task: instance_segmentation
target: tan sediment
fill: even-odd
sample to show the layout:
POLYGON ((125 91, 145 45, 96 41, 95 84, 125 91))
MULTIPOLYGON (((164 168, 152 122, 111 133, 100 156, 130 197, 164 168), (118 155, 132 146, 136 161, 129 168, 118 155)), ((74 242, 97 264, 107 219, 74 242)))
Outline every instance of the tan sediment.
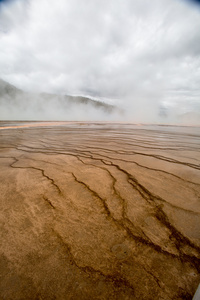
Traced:
MULTIPOLYGON (((28 128, 33 127, 42 127, 53 126, 57 126, 73 124, 73 122, 61 122, 63 121, 55 122, 36 122, 32 123, 32 122, 25 121, 25 124, 21 124, 20 126, 20 124, 16 125, 4 126, 0 127, 0 130, 11 129, 13 129, 28 128)), ((1 125, 2 122, 3 124, 2 120, 0 124, 1 125)), ((10 123, 12 124, 12 122, 10 123)))
POLYGON ((191 299, 200 280, 200 153, 200 136, 198 130, 188 129, 139 126, 129 124, 70 122, 44 122, 32 124, 6 125, 0 134, 0 220, 1 232, 0 255, 0 299, 191 299))

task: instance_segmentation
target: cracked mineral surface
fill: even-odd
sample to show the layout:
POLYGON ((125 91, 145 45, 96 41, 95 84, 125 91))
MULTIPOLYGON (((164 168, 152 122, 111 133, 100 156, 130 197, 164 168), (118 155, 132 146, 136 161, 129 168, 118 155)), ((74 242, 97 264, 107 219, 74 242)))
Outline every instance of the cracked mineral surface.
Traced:
POLYGON ((0 299, 86 299, 192 299, 200 279, 200 129, 192 127, 152 126, 110 123, 64 122, 47 123, 26 122, 0 122, 0 266, 0 299))

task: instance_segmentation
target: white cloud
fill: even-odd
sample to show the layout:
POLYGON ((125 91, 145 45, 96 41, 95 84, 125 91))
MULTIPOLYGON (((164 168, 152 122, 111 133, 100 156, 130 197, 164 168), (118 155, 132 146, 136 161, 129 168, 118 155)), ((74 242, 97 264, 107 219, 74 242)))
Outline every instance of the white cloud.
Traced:
POLYGON ((15 0, 0 6, 0 77, 25 90, 34 91, 43 91, 55 93, 79 93, 120 99, 122 105, 130 111, 130 118, 134 117, 137 110, 139 117, 146 109, 145 118, 149 115, 151 120, 154 121, 160 102, 176 106, 182 105, 188 110, 193 109, 200 100, 200 7, 183 0, 83 0, 60 0, 56 1, 48 0, 15 0))

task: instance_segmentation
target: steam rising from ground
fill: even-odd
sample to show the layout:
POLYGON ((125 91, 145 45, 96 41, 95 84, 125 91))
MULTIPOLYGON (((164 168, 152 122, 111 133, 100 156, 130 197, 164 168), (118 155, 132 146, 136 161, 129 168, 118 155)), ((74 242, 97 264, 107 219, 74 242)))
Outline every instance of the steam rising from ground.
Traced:
POLYGON ((137 122, 166 123, 193 122, 198 123, 200 110, 200 7, 191 1, 175 0, 108 0, 61 0, 57 1, 37 0, 12 0, 0 4, 0 78, 30 93, 46 92, 61 95, 88 95, 92 98, 101 100, 106 98, 106 102, 117 106, 125 112, 114 111, 111 113, 88 104, 72 105, 68 108, 58 99, 46 101, 41 97, 23 96, 12 101, 5 98, 1 104, 0 118, 9 119, 96 120, 115 120, 137 122))
POLYGON ((17 104, 11 103, 0 106, 0 118, 6 120, 59 120, 78 121, 80 120, 85 121, 100 120, 104 121, 109 120, 115 120, 120 119, 121 114, 117 111, 110 112, 105 108, 99 108, 89 103, 86 104, 82 103, 70 103, 62 101, 57 98, 53 100, 52 99, 48 100, 42 97, 34 96, 28 97, 21 97, 19 102, 16 98, 15 100, 17 104))
POLYGON ((124 111, 113 105, 109 104, 86 97, 61 95, 41 93, 42 94, 30 93, 22 91, 2 80, 0 80, 0 119, 5 120, 86 120, 116 120, 120 118, 124 112, 124 111))

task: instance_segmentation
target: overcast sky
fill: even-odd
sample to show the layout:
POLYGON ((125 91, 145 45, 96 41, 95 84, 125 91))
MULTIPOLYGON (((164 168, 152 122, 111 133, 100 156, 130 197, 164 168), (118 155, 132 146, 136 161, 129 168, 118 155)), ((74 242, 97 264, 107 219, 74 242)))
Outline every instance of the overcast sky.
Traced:
POLYGON ((150 110, 156 105, 162 103, 169 107, 179 107, 182 112, 200 109, 200 7, 196 2, 179 0, 56 0, 16 0, 14 1, 0 1, 0 77, 12 84, 27 91, 90 95, 110 99, 121 106, 135 108, 136 103, 140 105, 140 109, 150 110))

